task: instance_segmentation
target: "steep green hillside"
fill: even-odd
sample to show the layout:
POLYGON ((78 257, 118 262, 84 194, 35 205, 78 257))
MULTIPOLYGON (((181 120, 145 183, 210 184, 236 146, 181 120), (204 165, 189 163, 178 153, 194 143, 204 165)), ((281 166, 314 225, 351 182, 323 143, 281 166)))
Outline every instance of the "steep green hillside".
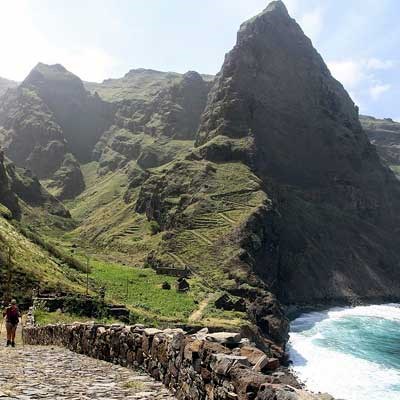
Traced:
MULTIPOLYGON (((123 77, 119 79, 107 79, 101 83, 87 82, 83 82, 86 88, 93 93, 97 92, 101 98, 107 101, 114 102, 118 102, 126 100, 148 100, 154 97, 161 91, 180 81, 182 76, 181 74, 173 72, 165 72, 141 68, 131 70, 123 77)), ((201 75, 205 81, 212 81, 214 77, 210 75, 201 75)))
POLYGON ((47 292, 56 292, 83 293, 83 284, 84 280, 80 273, 67 264, 61 259, 56 257, 41 246, 36 244, 27 238, 11 223, 2 217, 0 219, 0 298, 12 296, 17 298, 21 301, 29 301, 32 295, 32 290, 37 289, 47 292))
POLYGON ((62 204, 49 194, 40 184, 37 179, 33 178, 27 171, 16 167, 0 153, 0 298, 16 297, 20 300, 29 301, 33 289, 39 289, 45 291, 60 291, 74 293, 82 291, 82 280, 81 273, 83 268, 79 262, 50 243, 36 232, 36 228, 54 233, 54 229, 70 229, 73 223, 70 219, 69 213, 62 204))

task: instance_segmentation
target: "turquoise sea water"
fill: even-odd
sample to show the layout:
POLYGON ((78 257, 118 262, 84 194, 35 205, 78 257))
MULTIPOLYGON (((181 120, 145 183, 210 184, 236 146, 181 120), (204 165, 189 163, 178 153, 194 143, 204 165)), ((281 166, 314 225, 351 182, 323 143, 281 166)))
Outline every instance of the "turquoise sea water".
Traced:
POLYGON ((322 312, 315 312, 304 314, 292 322, 289 346, 294 371, 310 390, 317 392, 327 392, 339 399, 352 400, 400 400, 400 304, 387 304, 385 305, 366 306, 351 308, 337 308, 322 312))

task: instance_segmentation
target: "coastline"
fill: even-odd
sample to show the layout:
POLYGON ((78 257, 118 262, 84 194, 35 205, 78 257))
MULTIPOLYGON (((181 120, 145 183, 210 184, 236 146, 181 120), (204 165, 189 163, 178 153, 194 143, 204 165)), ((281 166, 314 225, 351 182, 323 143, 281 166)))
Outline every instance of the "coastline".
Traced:
POLYGON ((398 328, 400 301, 392 301, 369 302, 365 301, 355 305, 336 305, 328 308, 322 307, 304 308, 296 314, 300 319, 292 331, 295 312, 291 316, 291 323, 290 338, 286 347, 289 358, 288 371, 303 389, 310 393, 317 394, 321 391, 333 392, 337 398, 349 400, 380 399, 384 393, 385 400, 398 399, 400 390, 398 384, 400 376, 399 359, 393 351, 398 340, 398 328))

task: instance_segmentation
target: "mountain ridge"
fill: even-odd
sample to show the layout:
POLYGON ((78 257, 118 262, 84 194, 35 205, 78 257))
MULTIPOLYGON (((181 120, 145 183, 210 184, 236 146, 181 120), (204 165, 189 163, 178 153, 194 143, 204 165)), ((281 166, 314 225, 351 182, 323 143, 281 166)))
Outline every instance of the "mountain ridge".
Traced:
MULTIPOLYGON (((360 124, 357 108, 341 84, 333 78, 323 60, 281 2, 274 2, 260 14, 240 26, 235 47, 226 55, 223 66, 213 82, 195 71, 182 74, 142 69, 131 70, 123 78, 106 80, 102 84, 84 82, 61 66, 38 65, 18 89, 10 89, 0 102, 0 140, 11 158, 36 171, 45 187, 64 200, 72 216, 73 226, 61 227, 53 239, 71 252, 78 241, 96 256, 133 267, 144 266, 158 270, 190 270, 195 294, 200 300, 209 299, 211 294, 240 297, 247 308, 235 320, 238 326, 253 324, 265 337, 283 346, 287 342, 288 324, 282 305, 351 304, 358 301, 400 299, 399 240, 396 233, 399 220, 400 186, 394 175, 381 161, 360 124), (84 144, 81 155, 74 152, 81 139, 84 144), (26 148, 26 136, 33 139, 26 148), (52 164, 43 166, 38 161, 52 164)), ((201 324, 229 324, 233 315, 210 303, 201 324)), ((43 220, 36 228, 54 236, 43 220)))

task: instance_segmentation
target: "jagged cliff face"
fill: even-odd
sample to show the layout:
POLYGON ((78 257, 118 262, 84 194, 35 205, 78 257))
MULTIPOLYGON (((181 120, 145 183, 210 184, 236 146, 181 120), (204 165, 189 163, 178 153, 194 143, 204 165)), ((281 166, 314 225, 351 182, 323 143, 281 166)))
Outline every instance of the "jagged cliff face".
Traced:
POLYGON ((150 70, 140 69, 130 71, 124 78, 106 81, 102 84, 86 84, 90 89, 99 93, 102 98, 112 102, 115 109, 115 116, 112 128, 105 133, 96 146, 94 152, 94 157, 99 160, 101 173, 122 168, 131 161, 137 161, 138 165, 144 169, 158 166, 171 161, 182 151, 192 146, 203 110, 204 110, 211 81, 206 81, 199 73, 190 71, 185 74, 167 73, 150 70))
POLYGON ((35 172, 40 178, 51 175, 58 169, 66 152, 66 143, 62 133, 61 127, 57 124, 51 111, 35 91, 21 86, 14 91, 8 93, 0 104, 0 131, 2 138, 2 143, 5 149, 7 156, 19 165, 35 172))
POLYGON ((35 91, 38 95, 49 108, 53 114, 55 119, 60 126, 69 151, 81 162, 89 161, 91 158, 91 152, 94 146, 102 134, 110 125, 110 121, 112 117, 112 111, 108 104, 104 102, 96 95, 92 96, 85 89, 81 80, 60 65, 48 66, 44 64, 39 64, 32 71, 24 81, 21 86, 23 88, 29 88, 35 91))
MULTIPOLYGON (((68 163, 67 167, 76 180, 59 180, 62 176, 58 172, 61 168, 65 168, 67 161, 75 157, 71 154, 74 144, 74 138, 78 133, 85 137, 82 131, 75 131, 73 126, 81 117, 77 115, 87 111, 79 100, 80 89, 84 90, 81 81, 69 73, 59 65, 49 66, 38 64, 20 86, 7 92, 0 101, 0 141, 8 157, 19 166, 31 170, 38 178, 50 180, 57 177, 57 185, 61 187, 60 199, 66 198, 63 194, 76 195, 82 190, 83 180, 80 176, 80 169, 78 163, 68 163), (83 107, 76 112, 69 113, 68 108, 83 107), (64 124, 65 120, 70 117, 70 123, 64 124), (60 110, 64 105, 66 113, 60 110)), ((82 151, 77 153, 77 157, 82 155, 85 150, 85 142, 90 142, 91 138, 82 140, 82 151)), ((86 133, 90 136, 91 132, 89 128, 86 133)), ((87 99, 90 96, 85 91, 87 99)), ((74 147, 79 147, 76 142, 74 147)))
POLYGON ((235 47, 227 56, 208 97, 206 108, 201 118, 211 80, 192 71, 183 75, 141 69, 131 71, 122 79, 105 81, 101 84, 85 83, 88 93, 80 80, 60 66, 39 65, 18 89, 12 91, 0 101, 0 139, 11 158, 33 170, 59 198, 73 197, 83 189, 79 161, 96 160, 99 186, 94 185, 80 198, 82 210, 76 210, 82 217, 79 234, 100 246, 123 249, 124 254, 152 253, 151 259, 166 265, 190 265, 206 283, 243 296, 252 302, 259 295, 252 317, 268 336, 284 341, 285 327, 275 336, 270 316, 279 314, 268 307, 276 300, 263 301, 274 291, 284 303, 312 303, 400 297, 400 245, 397 230, 400 207, 400 188, 394 176, 381 162, 360 124, 356 107, 340 83, 333 78, 320 56, 281 2, 273 2, 265 11, 241 26, 235 47), (148 220, 156 222, 165 234, 148 238, 148 220))
POLYGON ((400 296, 399 248, 395 233, 400 211, 400 188, 393 174, 382 165, 376 152, 359 123, 357 109, 340 83, 334 79, 321 58, 295 21, 289 17, 283 2, 277 1, 270 4, 266 10, 241 26, 236 45, 228 55, 212 89, 200 127, 197 142, 200 154, 209 159, 238 159, 247 163, 263 181, 265 190, 274 201, 275 215, 268 215, 258 236, 263 244, 252 266, 262 278, 271 285, 284 302, 320 302, 356 297, 369 297, 400 296))
POLYGON ((167 73, 149 70, 132 70, 123 79, 106 81, 102 84, 86 83, 89 93, 80 79, 60 65, 47 65, 39 63, 18 88, 8 91, 0 102, 0 141, 9 157, 20 166, 27 168, 44 181, 46 187, 61 199, 73 198, 83 190, 84 186, 80 165, 94 159, 99 161, 99 173, 103 174, 123 168, 130 162, 138 162, 139 168, 149 168, 169 162, 178 154, 192 145, 210 86, 210 79, 192 71, 185 74, 167 73))
POLYGON ((398 175, 400 172, 400 123, 394 121, 390 119, 378 119, 368 116, 361 116, 360 121, 372 144, 376 146, 378 153, 384 162, 391 167, 392 170, 398 175))
POLYGON ((15 194, 11 189, 11 183, 6 169, 5 160, 4 154, 2 150, 0 150, 0 203, 7 207, 14 215, 19 215, 20 213, 17 196, 15 194))
POLYGON ((5 158, 3 151, 0 148, 0 204, 8 208, 11 212, 13 218, 19 219, 21 217, 23 205, 27 205, 31 207, 38 207, 53 215, 69 218, 70 214, 61 203, 46 191, 41 185, 37 178, 33 177, 30 172, 17 167, 5 158))
POLYGON ((8 89, 15 88, 18 84, 17 82, 3 78, 0 77, 0 97, 7 92, 8 89))

